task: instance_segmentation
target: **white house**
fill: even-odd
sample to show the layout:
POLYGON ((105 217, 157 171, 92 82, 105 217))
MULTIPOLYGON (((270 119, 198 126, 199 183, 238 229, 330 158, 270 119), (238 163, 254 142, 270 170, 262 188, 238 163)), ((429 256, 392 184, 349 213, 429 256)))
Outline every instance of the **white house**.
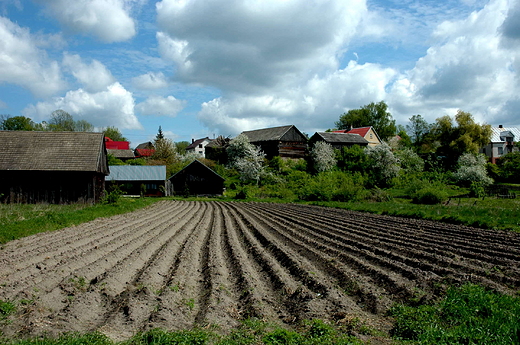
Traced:
POLYGON ((212 140, 207 137, 200 139, 196 140, 192 139, 192 143, 186 148, 186 153, 192 152, 196 153, 202 157, 205 158, 205 148, 208 144, 212 142, 212 140))
POLYGON ((503 127, 501 124, 497 127, 492 127, 492 132, 491 139, 490 143, 481 149, 480 152, 486 155, 492 163, 496 163, 497 159, 508 153, 518 151, 518 148, 514 146, 516 142, 520 141, 520 131, 518 128, 510 127, 503 127))

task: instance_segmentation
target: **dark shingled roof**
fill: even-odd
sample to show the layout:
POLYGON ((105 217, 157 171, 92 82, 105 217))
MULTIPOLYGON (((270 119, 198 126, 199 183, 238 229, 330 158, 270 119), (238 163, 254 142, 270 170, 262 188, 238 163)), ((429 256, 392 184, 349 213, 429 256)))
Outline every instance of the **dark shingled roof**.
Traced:
MULTIPOLYGON (((322 138, 326 142, 332 144, 351 144, 368 145, 369 142, 364 138, 358 134, 346 133, 324 132, 316 132, 314 136, 318 136, 322 138)), ((312 138, 315 139, 317 138, 312 138)))
POLYGON ((75 132, 49 132, 27 131, 0 131, 0 146, 3 152, 0 156, 0 170, 31 171, 72 171, 99 172, 108 174, 106 163, 100 160, 106 159, 103 133, 75 132))
POLYGON ((132 150, 116 149, 107 149, 107 153, 112 155, 116 158, 121 159, 126 159, 135 158, 134 152, 132 150))
POLYGON ((250 142, 272 141, 276 141, 281 140, 286 133, 294 127, 294 125, 288 125, 284 126, 276 127, 248 131, 241 132, 248 137, 250 142))

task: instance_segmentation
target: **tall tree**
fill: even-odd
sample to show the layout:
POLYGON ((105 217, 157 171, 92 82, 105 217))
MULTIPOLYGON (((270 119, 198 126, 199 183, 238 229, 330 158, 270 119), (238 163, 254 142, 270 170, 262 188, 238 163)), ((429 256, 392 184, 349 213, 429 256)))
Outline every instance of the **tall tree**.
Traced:
POLYGON ((260 177, 264 170, 264 159, 265 155, 261 150, 261 149, 250 143, 248 138, 245 134, 240 134, 234 139, 230 141, 226 149, 229 165, 239 171, 240 179, 245 182, 253 182, 258 184, 260 177))
POLYGON ((55 131, 75 131, 76 127, 75 126, 75 122, 73 118, 70 114, 63 110, 59 109, 52 112, 51 117, 48 123, 50 130, 55 131))
POLYGON ((465 153, 470 153, 477 154, 480 148, 489 143, 492 133, 491 126, 487 124, 479 124, 474 121, 473 117, 470 113, 459 110, 455 116, 455 124, 450 116, 445 116, 438 118, 432 128, 432 137, 440 144, 436 151, 437 156, 444 157, 445 164, 445 168, 450 169, 454 168, 460 156, 465 153))
POLYGON ((314 169, 318 172, 322 172, 332 170, 336 166, 337 162, 335 155, 335 151, 331 145, 323 141, 319 141, 314 144, 310 154, 313 164, 314 169))
POLYGON ((420 148, 425 142, 427 136, 430 132, 433 126, 427 122, 420 114, 416 114, 418 115, 414 115, 409 119, 410 123, 406 126, 406 130, 410 137, 411 137, 412 143, 416 151, 421 151, 420 148))
POLYGON ((339 121, 335 122, 336 128, 341 129, 348 129, 360 127, 372 126, 383 140, 387 140, 396 135, 396 128, 395 121, 390 113, 387 111, 388 107, 384 101, 380 101, 378 104, 373 102, 358 109, 352 109, 340 116, 339 121))
POLYGON ((94 131, 94 127, 92 124, 85 120, 76 120, 74 124, 74 130, 78 132, 92 132, 94 131))
POLYGON ((2 115, 0 119, 0 130, 13 130, 28 131, 41 130, 41 125, 34 123, 30 118, 22 116, 18 116, 12 117, 8 115, 2 115))
POLYGON ((103 129, 104 136, 105 136, 113 140, 114 141, 128 141, 121 133, 118 128, 117 128, 113 126, 110 126, 103 129))
POLYGON ((163 134, 161 126, 159 126, 158 132, 155 139, 156 141, 159 140, 164 139, 164 134, 163 134))

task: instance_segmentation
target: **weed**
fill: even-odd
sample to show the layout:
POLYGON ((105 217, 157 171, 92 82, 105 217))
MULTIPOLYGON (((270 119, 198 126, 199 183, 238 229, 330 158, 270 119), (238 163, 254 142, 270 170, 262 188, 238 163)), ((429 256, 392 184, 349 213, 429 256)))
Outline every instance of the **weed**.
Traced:
POLYGON ((169 287, 171 291, 175 292, 179 292, 180 288, 179 284, 177 283, 176 285, 172 286, 169 287))
POLYGON ((16 311, 16 307, 15 304, 9 301, 6 301, 0 300, 0 322, 8 318, 10 315, 16 311))

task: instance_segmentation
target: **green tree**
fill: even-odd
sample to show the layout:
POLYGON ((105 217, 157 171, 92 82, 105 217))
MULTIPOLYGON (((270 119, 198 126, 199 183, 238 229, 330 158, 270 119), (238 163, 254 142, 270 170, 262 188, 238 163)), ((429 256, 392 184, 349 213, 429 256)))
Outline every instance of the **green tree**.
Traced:
POLYGON ((507 182, 520 183, 520 152, 516 151, 516 152, 507 153, 507 154, 503 156, 497 161, 497 165, 499 169, 499 173, 500 179, 507 182))
POLYGON ((486 145, 490 140, 492 131, 490 125, 484 124, 480 125, 474 121, 473 117, 470 113, 459 110, 455 116, 456 125, 450 116, 445 116, 438 118, 433 126, 431 131, 433 139, 439 143, 436 152, 437 156, 444 157, 444 168, 451 169, 455 167, 460 156, 465 153, 470 153, 477 154, 480 148, 486 145))
POLYGON ((2 115, 0 121, 0 130, 11 130, 28 131, 32 131, 36 130, 41 129, 41 125, 39 126, 33 122, 30 118, 22 116, 18 116, 12 117, 8 115, 2 115))
POLYGON ((381 139, 386 140, 396 135, 396 128, 395 121, 390 113, 387 111, 388 107, 384 101, 380 101, 378 104, 373 102, 358 109, 352 109, 340 116, 339 121, 335 122, 336 127, 339 129, 347 129, 361 127, 372 126, 379 135, 381 139))
POLYGON ((357 172, 362 173, 366 171, 367 160, 368 158, 365 151, 360 145, 354 145, 348 148, 344 147, 340 150, 336 150, 337 164, 341 170, 348 171, 353 173, 357 172))
POLYGON ((152 159, 160 161, 167 165, 169 164, 173 164, 178 158, 176 150, 175 145, 171 139, 166 138, 162 137, 164 138, 154 140, 155 153, 152 155, 152 159))
POLYGON ((422 152, 421 147, 425 143, 426 139, 432 128, 432 125, 427 122, 421 115, 417 114, 412 116, 409 120, 410 124, 406 125, 406 130, 417 153, 418 152, 422 152))
POLYGON ((184 155, 186 152, 186 148, 191 144, 187 141, 180 141, 175 143, 177 150, 179 154, 184 155))
POLYGON ((92 132, 94 131, 94 127, 92 124, 85 120, 77 120, 79 121, 75 121, 74 125, 75 131, 80 132, 92 132))
POLYGON ((60 109, 52 112, 51 117, 48 123, 49 129, 52 131, 75 131, 76 128, 74 119, 70 114, 60 109))
POLYGON ((109 138, 114 141, 128 141, 121 133, 118 128, 117 128, 113 126, 110 126, 103 129, 102 130, 105 136, 109 138))
POLYGON ((226 149, 228 160, 228 164, 239 172, 240 179, 245 182, 253 182, 258 184, 260 177, 264 171, 264 160, 265 154, 258 148, 249 142, 248 136, 241 134, 234 139, 230 141, 226 149))
POLYGON ((155 139, 156 141, 159 140, 164 139, 164 134, 163 134, 161 126, 159 126, 158 132, 155 139))

